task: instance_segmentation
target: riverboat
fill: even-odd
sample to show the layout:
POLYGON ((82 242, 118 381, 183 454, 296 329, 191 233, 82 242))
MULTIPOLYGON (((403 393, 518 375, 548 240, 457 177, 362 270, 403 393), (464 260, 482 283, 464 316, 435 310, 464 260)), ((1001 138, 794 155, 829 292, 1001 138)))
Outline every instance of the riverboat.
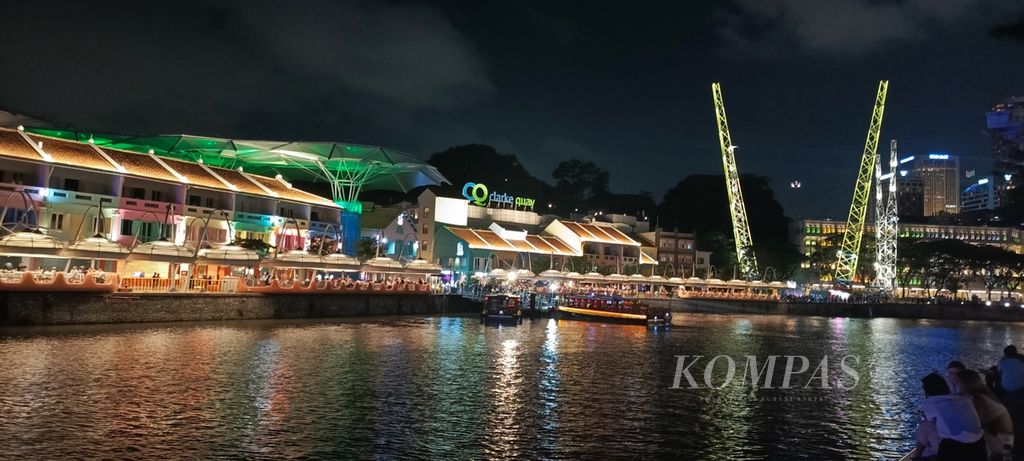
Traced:
POLYGON ((482 320, 486 323, 518 323, 522 322, 521 300, 519 296, 508 294, 489 294, 484 297, 483 305, 482 320))
POLYGON ((667 308, 660 308, 652 307, 639 299, 608 296, 569 295, 561 298, 558 303, 557 308, 558 314, 564 317, 603 321, 612 321, 637 324, 666 325, 671 324, 671 310, 667 308))
POLYGON ((555 305, 555 296, 553 295, 541 292, 542 293, 534 293, 524 294, 522 300, 522 313, 523 317, 533 319, 549 317, 553 314, 555 305))

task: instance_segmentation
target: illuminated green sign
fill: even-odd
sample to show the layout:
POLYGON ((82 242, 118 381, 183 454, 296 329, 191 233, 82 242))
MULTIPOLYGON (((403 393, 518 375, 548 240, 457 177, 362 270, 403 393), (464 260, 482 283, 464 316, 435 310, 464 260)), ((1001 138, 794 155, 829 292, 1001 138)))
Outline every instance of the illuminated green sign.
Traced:
POLYGON ((464 198, 476 205, 484 207, 492 205, 508 205, 517 208, 521 207, 524 208, 534 209, 535 199, 531 198, 514 196, 506 193, 490 192, 486 185, 482 183, 468 182, 464 184, 462 191, 464 198))

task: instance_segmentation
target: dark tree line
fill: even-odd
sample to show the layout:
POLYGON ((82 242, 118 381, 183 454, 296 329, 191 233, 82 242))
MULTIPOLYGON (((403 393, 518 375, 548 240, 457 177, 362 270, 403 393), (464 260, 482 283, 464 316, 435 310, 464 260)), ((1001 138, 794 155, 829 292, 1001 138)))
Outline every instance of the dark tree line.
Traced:
POLYGON ((610 191, 610 173, 593 162, 573 159, 560 162, 551 174, 553 184, 529 174, 516 155, 498 152, 493 146, 475 144, 450 148, 434 154, 428 159, 428 163, 438 168, 453 183, 440 189, 446 195, 460 196, 462 185, 468 182, 486 183, 491 190, 502 191, 536 199, 535 211, 543 213, 548 212, 565 215, 576 213, 600 212, 650 216, 655 213, 656 204, 649 193, 617 194, 610 191))
MULTIPOLYGON (((460 195, 462 185, 469 181, 486 183, 492 188, 537 198, 535 211, 556 213, 562 215, 594 213, 621 213, 647 217, 654 227, 659 226, 665 230, 696 233, 698 249, 712 252, 712 262, 720 278, 731 278, 735 264, 735 252, 724 177, 720 175, 688 175, 665 194, 658 204, 648 191, 619 195, 610 191, 610 173, 593 162, 576 159, 561 162, 551 173, 553 184, 532 176, 522 165, 515 154, 501 153, 491 146, 473 144, 451 148, 433 155, 427 160, 454 183, 442 192, 456 196, 460 195)), ((798 269, 803 257, 788 240, 790 222, 776 198, 768 179, 760 176, 742 176, 741 183, 759 264, 765 269, 771 266, 776 278, 788 278, 798 269)))
POLYGON ((985 287, 989 301, 993 292, 1012 292, 1018 289, 1024 281, 1024 256, 996 246, 988 245, 975 246, 959 240, 945 239, 926 241, 901 241, 898 250, 897 273, 897 282, 905 294, 913 284, 926 290, 929 296, 934 296, 945 289, 955 297, 972 282, 980 283, 985 287))

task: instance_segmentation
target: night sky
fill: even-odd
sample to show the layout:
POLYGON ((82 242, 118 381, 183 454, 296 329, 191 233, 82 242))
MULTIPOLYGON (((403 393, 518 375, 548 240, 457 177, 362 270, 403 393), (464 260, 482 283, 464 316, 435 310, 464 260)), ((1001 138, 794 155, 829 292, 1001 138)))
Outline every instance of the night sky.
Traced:
POLYGON ((721 171, 709 83, 721 80, 741 172, 770 176, 790 216, 845 216, 879 78, 891 80, 882 145, 895 136, 903 153, 950 152, 983 174, 991 165, 983 112, 1010 95, 1024 95, 1024 45, 989 38, 988 28, 1024 12, 1024 4, 1010 0, 762 0, 726 2, 566 2, 262 2, 161 2, 0 2, 0 107, 88 130, 131 133, 190 133, 245 138, 341 141, 386 146, 425 156, 453 145, 482 142, 517 154, 533 174, 546 180, 560 159, 591 159, 611 172, 613 192, 651 191, 656 199, 685 175, 721 171), (787 189, 793 179, 803 182, 802 190, 787 189))

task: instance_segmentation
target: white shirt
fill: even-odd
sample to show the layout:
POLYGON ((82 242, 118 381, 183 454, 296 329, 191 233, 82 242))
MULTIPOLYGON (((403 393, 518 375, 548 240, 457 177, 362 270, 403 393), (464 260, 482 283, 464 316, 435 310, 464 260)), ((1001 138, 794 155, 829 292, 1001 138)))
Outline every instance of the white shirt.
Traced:
POLYGON ((922 408, 925 419, 934 421, 939 437, 943 439, 950 439, 965 443, 974 443, 981 439, 984 434, 976 411, 971 401, 964 397, 954 395, 928 396, 924 402, 922 408))
POLYGON ((1018 358, 1008 357, 1002 357, 997 365, 1001 375, 1001 383, 1003 388, 1010 392, 1015 392, 1024 388, 1024 361, 1018 358))

